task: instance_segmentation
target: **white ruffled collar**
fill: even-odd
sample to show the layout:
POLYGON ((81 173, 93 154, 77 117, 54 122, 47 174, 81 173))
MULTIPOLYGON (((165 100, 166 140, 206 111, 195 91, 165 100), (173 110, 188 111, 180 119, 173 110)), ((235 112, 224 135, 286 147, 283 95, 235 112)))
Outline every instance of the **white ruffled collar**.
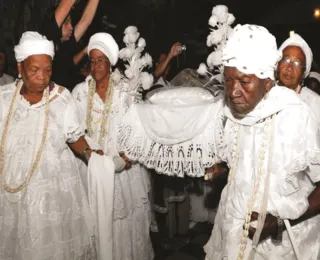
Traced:
POLYGON ((224 113, 226 117, 237 124, 250 126, 255 124, 268 117, 279 112, 285 108, 290 105, 298 105, 302 103, 297 93, 292 90, 285 87, 276 86, 271 89, 267 98, 261 100, 254 110, 247 114, 244 118, 238 119, 234 117, 230 109, 226 104, 224 107, 224 113))

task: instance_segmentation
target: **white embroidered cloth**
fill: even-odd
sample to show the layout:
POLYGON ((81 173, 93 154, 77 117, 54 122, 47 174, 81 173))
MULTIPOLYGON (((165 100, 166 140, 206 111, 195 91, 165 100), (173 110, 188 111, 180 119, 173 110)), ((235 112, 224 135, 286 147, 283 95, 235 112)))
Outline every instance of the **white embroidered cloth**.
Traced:
POLYGON ((131 107, 123 119, 120 129, 120 138, 119 142, 120 150, 124 151, 130 159, 137 160, 149 168, 154 168, 157 172, 182 177, 185 175, 196 177, 200 177, 204 175, 204 169, 211 166, 219 160, 216 156, 216 152, 222 132, 222 121, 221 112, 223 101, 223 94, 214 97, 210 92, 203 88, 195 87, 172 87, 159 89, 149 96, 145 103, 136 104, 131 107))

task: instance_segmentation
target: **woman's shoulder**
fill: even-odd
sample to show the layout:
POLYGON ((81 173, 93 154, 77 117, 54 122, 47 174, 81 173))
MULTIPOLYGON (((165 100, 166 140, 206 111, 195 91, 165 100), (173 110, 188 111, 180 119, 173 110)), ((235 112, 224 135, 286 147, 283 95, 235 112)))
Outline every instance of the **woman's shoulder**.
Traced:
POLYGON ((71 93, 72 97, 77 100, 80 101, 81 97, 86 96, 87 96, 88 90, 88 83, 90 79, 88 76, 87 79, 84 81, 80 83, 75 86, 71 93))
POLYGON ((0 98, 3 100, 5 100, 9 98, 11 99, 15 92, 16 88, 16 82, 12 82, 14 83, 11 83, 4 85, 0 87, 0 98))

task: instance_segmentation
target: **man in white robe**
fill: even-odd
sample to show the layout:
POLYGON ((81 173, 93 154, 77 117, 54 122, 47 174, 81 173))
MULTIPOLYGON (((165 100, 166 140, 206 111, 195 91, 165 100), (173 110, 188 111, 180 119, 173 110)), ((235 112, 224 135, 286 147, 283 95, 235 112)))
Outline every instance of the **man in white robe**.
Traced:
POLYGON ((229 164, 230 170, 227 186, 223 190, 220 203, 211 238, 205 247, 206 259, 210 260, 223 259, 233 260, 238 259, 288 259, 318 260, 320 255, 319 208, 320 157, 320 144, 317 121, 310 109, 295 92, 283 87, 273 86, 274 71, 281 54, 277 51, 276 40, 265 28, 253 25, 238 25, 223 50, 224 76, 226 84, 224 113, 227 119, 224 132, 225 149, 221 149, 219 156, 229 164))

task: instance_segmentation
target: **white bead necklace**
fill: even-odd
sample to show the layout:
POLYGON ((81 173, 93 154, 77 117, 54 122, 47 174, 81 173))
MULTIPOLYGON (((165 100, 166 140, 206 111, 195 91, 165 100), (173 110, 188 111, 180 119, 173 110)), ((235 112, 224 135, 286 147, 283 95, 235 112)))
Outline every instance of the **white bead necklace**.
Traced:
POLYGON ((7 184, 6 179, 6 173, 4 170, 6 150, 7 138, 9 128, 15 109, 14 111, 16 100, 23 85, 23 81, 21 79, 17 85, 15 93, 9 108, 2 135, 0 147, 0 177, 2 174, 2 186, 4 190, 10 193, 16 193, 22 190, 27 187, 31 180, 38 166, 41 156, 43 150, 46 142, 49 120, 49 87, 46 88, 45 93, 46 102, 45 105, 45 121, 44 126, 41 143, 39 148, 37 152, 32 166, 29 170, 26 179, 19 185, 15 187, 11 187, 7 184))
MULTIPOLYGON (((111 111, 112 106, 113 92, 114 89, 112 80, 110 78, 109 83, 107 90, 106 97, 106 98, 104 106, 102 113, 102 117, 100 129, 100 134, 98 142, 103 149, 104 145, 105 136, 107 136, 108 132, 108 126, 106 126, 106 125, 108 121, 108 117, 111 111)), ((88 136, 92 137, 94 135, 94 131, 92 126, 93 120, 92 114, 93 108, 93 103, 94 95, 96 92, 96 83, 94 79, 91 79, 89 82, 88 98, 87 109, 87 119, 86 117, 87 132, 88 136)), ((98 120, 97 123, 100 123, 100 120, 98 120)))

